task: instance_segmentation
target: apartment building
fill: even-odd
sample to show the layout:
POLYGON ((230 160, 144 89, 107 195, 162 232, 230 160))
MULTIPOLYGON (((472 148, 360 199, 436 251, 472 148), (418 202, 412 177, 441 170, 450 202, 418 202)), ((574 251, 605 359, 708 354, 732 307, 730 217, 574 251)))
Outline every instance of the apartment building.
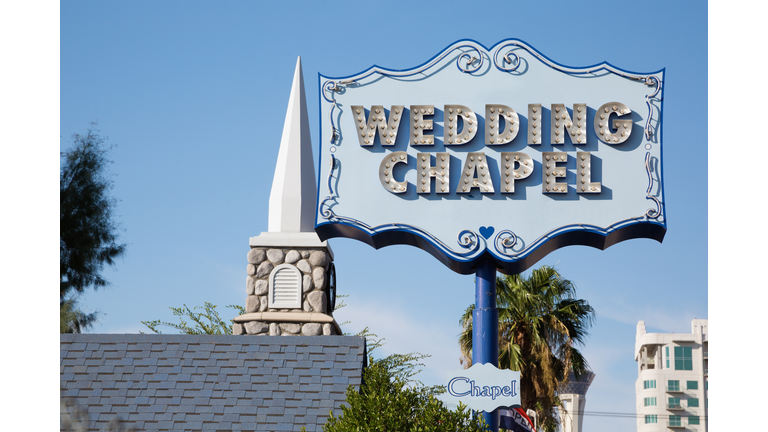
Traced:
POLYGON ((707 432, 708 411, 708 319, 693 319, 691 325, 691 333, 646 333, 645 321, 638 321, 635 348, 635 360, 638 364, 638 378, 636 383, 637 432, 670 431, 688 431, 707 432))

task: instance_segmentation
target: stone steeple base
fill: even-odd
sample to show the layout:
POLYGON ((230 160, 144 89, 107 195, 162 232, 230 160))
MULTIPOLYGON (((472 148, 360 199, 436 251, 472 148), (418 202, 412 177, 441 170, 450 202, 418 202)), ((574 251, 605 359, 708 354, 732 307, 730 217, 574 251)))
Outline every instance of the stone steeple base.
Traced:
POLYGON ((233 334, 238 335, 342 335, 341 329, 333 317, 334 275, 333 254, 327 242, 321 242, 313 231, 312 233, 266 233, 250 239, 251 250, 247 254, 247 266, 245 314, 234 319, 233 334), (280 308, 270 307, 269 298, 270 284, 269 280, 274 268, 283 264, 287 264, 296 268, 300 272, 301 278, 300 286, 301 304, 300 308, 280 308))

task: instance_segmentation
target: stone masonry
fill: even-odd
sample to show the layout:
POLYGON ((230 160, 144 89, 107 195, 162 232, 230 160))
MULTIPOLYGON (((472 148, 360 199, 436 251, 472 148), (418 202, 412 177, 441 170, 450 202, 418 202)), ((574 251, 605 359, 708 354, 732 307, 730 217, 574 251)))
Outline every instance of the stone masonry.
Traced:
POLYGON ((323 335, 336 335, 341 334, 339 327, 332 318, 332 311, 328 303, 329 271, 332 261, 332 255, 324 248, 292 248, 270 247, 252 247, 247 256, 247 266, 245 314, 235 319, 233 330, 234 335, 302 335, 306 336, 323 335), (277 309, 268 307, 269 275, 275 267, 284 263, 294 265, 302 274, 302 309, 277 309), (273 314, 277 312, 298 314, 285 319, 286 314, 273 314))

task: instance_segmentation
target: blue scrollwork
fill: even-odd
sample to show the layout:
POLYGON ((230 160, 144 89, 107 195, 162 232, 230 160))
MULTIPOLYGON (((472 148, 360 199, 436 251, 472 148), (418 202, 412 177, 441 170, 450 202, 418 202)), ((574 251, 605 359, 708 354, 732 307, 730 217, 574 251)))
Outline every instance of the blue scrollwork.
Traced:
POLYGON ((335 144, 339 136, 340 136, 339 131, 336 127, 333 119, 333 115, 334 111, 337 107, 337 103, 335 97, 329 98, 327 92, 335 92, 339 91, 338 83, 332 80, 328 80, 323 84, 322 91, 322 95, 325 100, 333 104, 329 112, 329 121, 331 125, 331 134, 330 143, 335 144))
POLYGON ((659 79, 655 76, 650 75, 645 78, 644 83, 649 86, 655 86, 655 91, 651 94, 646 96, 646 102, 649 112, 644 130, 647 142, 651 140, 652 131, 651 126, 651 122, 653 114, 653 108, 651 103, 651 99, 656 97, 661 90, 661 83, 659 79))
POLYGON ((476 71, 482 67, 483 61, 483 56, 481 52, 475 47, 470 45, 460 46, 463 47, 469 47, 477 52, 477 56, 471 54, 467 52, 462 53, 457 59, 457 65, 460 70, 465 73, 472 73, 476 71), (466 59, 466 64, 462 68, 461 61, 466 59), (479 60, 474 68, 472 65, 476 63, 476 60, 479 60))
POLYGON ((329 219, 335 216, 335 213, 331 210, 330 206, 326 207, 327 202, 335 199, 333 189, 331 183, 332 177, 335 170, 336 162, 336 157, 332 153, 330 156, 330 169, 328 175, 327 182, 327 186, 329 195, 325 198, 323 200, 320 205, 321 212, 322 218, 329 219))
POLYGON ((498 47, 493 56, 494 64, 496 68, 502 71, 506 72, 510 72, 514 71, 518 69, 521 63, 520 57, 512 50, 507 51, 507 52, 503 57, 503 62, 499 64, 498 57, 504 47, 515 46, 517 45, 513 43, 506 43, 498 47), (504 66, 507 64, 511 66, 504 66), (513 58, 509 57, 512 56, 513 58))
POLYGON ((507 253, 505 249, 512 249, 516 244, 518 239, 516 235, 510 230, 502 230, 496 235, 494 243, 494 247, 496 251, 500 254, 507 256, 511 256, 516 255, 513 253, 507 253))
POLYGON ((656 209, 649 209, 646 211, 645 216, 652 219, 658 219, 661 215, 661 204, 657 197, 651 195, 652 186, 654 182, 651 174, 650 159, 650 152, 647 152, 645 159, 645 167, 649 181, 646 193, 647 193, 646 199, 652 200, 656 205, 656 209))
POLYGON ((473 231, 468 229, 463 229, 457 236, 457 241, 459 245, 463 248, 472 250, 476 250, 479 248, 480 244, 478 240, 479 238, 477 234, 473 231))

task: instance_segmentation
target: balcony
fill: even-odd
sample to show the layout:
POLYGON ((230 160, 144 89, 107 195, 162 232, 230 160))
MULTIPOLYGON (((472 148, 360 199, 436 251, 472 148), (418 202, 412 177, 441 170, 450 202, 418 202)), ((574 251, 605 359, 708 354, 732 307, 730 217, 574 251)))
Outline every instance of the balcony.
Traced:
POLYGON ((668 403, 665 407, 669 410, 682 410, 683 408, 681 404, 679 403, 668 403))
POLYGON ((704 371, 704 375, 707 376, 708 376, 708 368, 705 368, 704 371))
POLYGON ((666 389, 667 392, 675 393, 678 392, 683 392, 683 391, 679 385, 675 386, 667 386, 666 389))
POLYGON ((684 428, 684 427, 681 420, 673 421, 669 420, 671 421, 667 421, 667 427, 670 428, 684 428))
POLYGON ((703 357, 705 360, 708 359, 708 351, 704 351, 703 353, 703 357))
POLYGON ((655 359, 653 358, 646 358, 640 360, 641 370, 644 370, 655 369, 655 359))

